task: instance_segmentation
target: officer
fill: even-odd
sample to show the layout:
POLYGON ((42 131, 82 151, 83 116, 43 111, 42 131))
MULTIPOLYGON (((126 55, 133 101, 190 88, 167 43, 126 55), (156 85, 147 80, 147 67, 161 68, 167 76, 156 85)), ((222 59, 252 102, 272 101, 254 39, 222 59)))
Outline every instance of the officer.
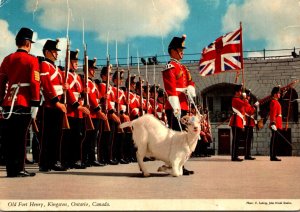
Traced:
POLYGON ((238 155, 238 148, 243 135, 243 133, 245 122, 245 100, 243 96, 242 95, 242 86, 243 85, 239 84, 234 86, 234 91, 235 93, 233 98, 232 99, 232 105, 233 115, 231 116, 229 126, 231 126, 232 131, 232 135, 231 156, 231 160, 234 161, 243 161, 243 159, 239 158, 238 155))
MULTIPOLYGON (((181 37, 173 37, 168 47, 168 52, 171 58, 162 73, 163 77, 164 86, 168 99, 165 106, 169 127, 175 130, 180 131, 179 118, 187 114, 189 110, 189 98, 196 97, 195 90, 195 85, 193 81, 189 70, 185 66, 180 63, 184 56, 184 51, 185 47, 184 44, 186 36, 184 35, 181 37)), ((187 175, 195 173, 193 171, 189 171, 183 167, 183 175, 187 175)))
POLYGON ((63 89, 66 89, 63 78, 64 74, 55 64, 58 56, 58 51, 60 51, 57 46, 60 40, 47 40, 44 45, 43 49, 43 53, 45 57, 45 60, 41 62, 40 66, 41 74, 41 82, 42 90, 44 98, 42 114, 41 120, 42 124, 41 133, 41 145, 39 165, 39 170, 45 172, 51 170, 58 171, 62 171, 66 170, 61 164, 60 157, 61 153, 60 145, 61 147, 62 129, 62 122, 64 113, 66 113, 66 108, 64 104, 59 101, 62 99, 63 89))
POLYGON ((273 161, 281 161, 281 159, 277 158, 277 150, 279 141, 279 135, 277 134, 281 133, 282 127, 282 111, 281 106, 278 100, 279 100, 281 95, 280 92, 280 87, 278 86, 276 87, 274 87, 271 92, 272 99, 270 105, 270 123, 269 127, 271 130, 272 134, 270 144, 270 160, 273 161))
POLYGON ((24 177, 35 176, 35 173, 30 173, 25 170, 26 146, 26 140, 25 140, 29 126, 36 117, 40 101, 40 74, 38 60, 36 57, 29 54, 33 41, 33 31, 28 28, 21 28, 17 34, 15 39, 16 41, 17 51, 5 57, 0 68, 0 103, 4 110, 3 139, 6 149, 6 167, 7 177, 24 177))

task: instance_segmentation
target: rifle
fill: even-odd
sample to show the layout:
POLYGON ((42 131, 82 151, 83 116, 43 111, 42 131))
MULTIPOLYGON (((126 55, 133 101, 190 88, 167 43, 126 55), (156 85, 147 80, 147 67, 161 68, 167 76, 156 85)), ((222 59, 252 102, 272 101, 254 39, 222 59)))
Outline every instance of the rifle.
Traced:
MULTIPOLYGON (((89 69, 88 64, 87 47, 87 46, 84 42, 84 61, 83 68, 85 73, 84 84, 85 89, 84 100, 84 106, 88 108, 91 106, 89 106, 88 89, 88 67, 89 69)), ((86 130, 93 130, 95 129, 91 118, 90 115, 85 115, 85 126, 86 130)))
MULTIPOLYGON (((109 86, 109 76, 111 67, 110 63, 109 54, 107 52, 107 70, 106 79, 107 77, 106 85, 106 89, 104 103, 103 111, 107 116, 108 112, 107 110, 108 100, 107 98, 109 86)), ((108 119, 104 122, 104 131, 111 131, 108 119)))
MULTIPOLYGON (((119 101, 120 96, 119 95, 120 85, 119 78, 120 80, 120 75, 118 62, 117 51, 117 40, 116 42, 116 65, 117 71, 116 69, 117 75, 116 92, 116 101, 115 106, 117 110, 117 117, 118 115, 121 121, 122 119, 121 120, 120 110, 120 105, 119 101)), ((124 130, 118 126, 118 133, 124 133, 124 130)))
POLYGON ((139 111, 141 117, 143 114, 143 98, 142 89, 142 85, 143 81, 142 81, 140 72, 139 63, 139 57, 137 52, 138 71, 139 77, 139 85, 140 95, 139 104, 140 102, 139 107, 139 111))
MULTIPOLYGON (((70 67, 70 44, 68 34, 67 37, 67 44, 65 60, 65 68, 64 83, 67 83, 68 78, 68 74, 70 67)), ((65 112, 63 115, 62 125, 62 129, 70 129, 70 126, 68 120, 67 115, 65 112)), ((68 90, 64 89, 63 94, 63 101, 66 107, 67 103, 67 91, 68 90)))
POLYGON ((153 106, 154 104, 154 110, 153 111, 154 117, 157 117, 157 106, 156 103, 157 105, 156 99, 157 101, 157 97, 156 94, 157 96, 157 91, 155 81, 155 73, 156 75, 155 70, 155 62, 154 65, 154 70, 153 79, 154 93, 154 98, 153 96, 154 101, 153 106))

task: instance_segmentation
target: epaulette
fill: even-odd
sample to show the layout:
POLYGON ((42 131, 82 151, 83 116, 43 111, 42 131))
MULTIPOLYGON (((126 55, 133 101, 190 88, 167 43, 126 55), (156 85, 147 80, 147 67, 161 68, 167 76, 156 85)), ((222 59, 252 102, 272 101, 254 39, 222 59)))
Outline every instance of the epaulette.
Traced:
POLYGON ((165 69, 163 71, 173 68, 174 68, 174 65, 169 63, 165 66, 165 69))

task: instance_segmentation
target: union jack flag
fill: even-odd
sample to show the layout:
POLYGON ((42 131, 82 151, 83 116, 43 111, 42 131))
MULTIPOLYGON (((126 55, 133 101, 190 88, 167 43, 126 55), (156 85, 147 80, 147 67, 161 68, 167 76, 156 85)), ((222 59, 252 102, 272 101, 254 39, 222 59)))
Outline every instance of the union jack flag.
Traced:
POLYGON ((204 76, 222 73, 226 71, 237 70, 241 70, 243 67, 242 34, 242 29, 241 27, 235 31, 226 34, 218 38, 212 43, 206 47, 202 51, 202 58, 200 59, 199 66, 200 76, 204 76))

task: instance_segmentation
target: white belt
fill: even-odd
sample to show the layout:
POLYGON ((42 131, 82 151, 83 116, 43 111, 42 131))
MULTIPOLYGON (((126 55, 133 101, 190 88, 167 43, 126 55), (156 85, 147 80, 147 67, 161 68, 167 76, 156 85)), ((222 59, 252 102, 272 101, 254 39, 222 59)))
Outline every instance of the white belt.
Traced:
POLYGON ((13 84, 11 87, 11 88, 24 87, 30 86, 30 83, 16 83, 18 84, 13 84))
POLYGON ((111 107, 114 108, 115 108, 115 102, 110 102, 111 107))
POLYGON ((244 117, 241 113, 241 112, 237 110, 237 109, 232 107, 234 113, 240 117, 243 121, 243 125, 247 124, 245 122, 244 117))
POLYGON ((187 90, 187 88, 176 88, 176 92, 177 91, 185 93, 187 90))
POLYGON ((63 89, 62 85, 55 85, 53 86, 55 90, 57 95, 62 95, 63 93, 63 89))
POLYGON ((160 118, 162 118, 162 112, 157 112, 157 116, 160 118))
POLYGON ((77 102, 80 97, 80 93, 78 92, 73 92, 73 93, 75 97, 75 98, 77 102))
POLYGON ((121 105, 121 110, 125 112, 126 110, 126 105, 121 105))

